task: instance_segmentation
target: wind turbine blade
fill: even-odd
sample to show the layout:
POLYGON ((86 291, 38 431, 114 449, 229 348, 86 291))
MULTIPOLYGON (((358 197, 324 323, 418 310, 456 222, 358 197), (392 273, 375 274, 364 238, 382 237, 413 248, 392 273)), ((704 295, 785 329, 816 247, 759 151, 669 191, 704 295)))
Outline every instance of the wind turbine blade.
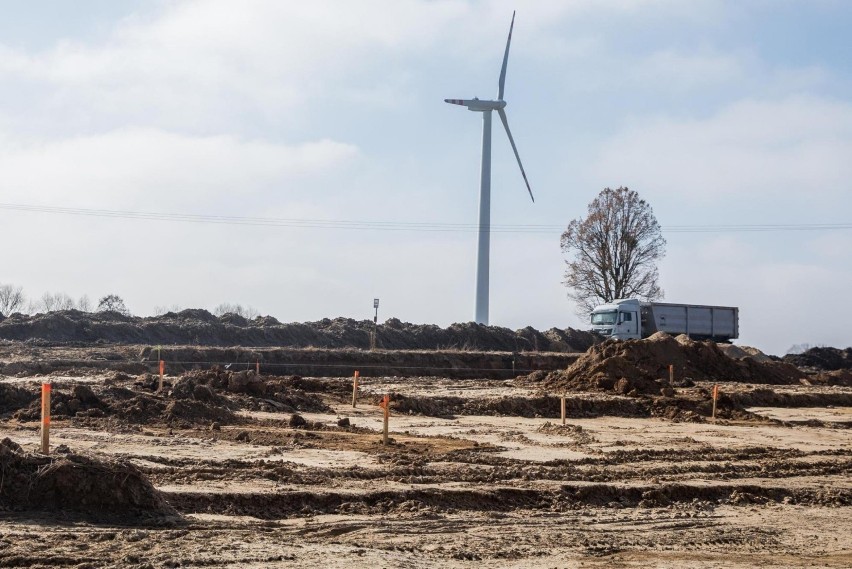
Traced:
POLYGON ((523 166, 509 127, 506 114, 504 109, 497 109, 499 115, 504 126, 521 171, 524 180, 533 203, 535 201, 523 166))
POLYGON ((502 100, 504 95, 505 81, 507 66, 510 45, 515 14, 513 10, 513 14, 503 60, 498 86, 498 100, 502 100))

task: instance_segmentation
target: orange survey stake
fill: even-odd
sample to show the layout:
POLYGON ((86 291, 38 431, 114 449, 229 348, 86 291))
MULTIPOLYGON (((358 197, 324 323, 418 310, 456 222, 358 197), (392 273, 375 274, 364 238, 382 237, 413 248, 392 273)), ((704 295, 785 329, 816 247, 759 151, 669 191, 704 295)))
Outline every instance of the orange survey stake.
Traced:
POLYGON ((163 384, 164 378, 163 380, 165 364, 164 360, 159 360, 159 382, 157 392, 159 393, 163 391, 163 384))
POLYGON ((50 419, 51 383, 42 383, 42 389, 41 412, 41 440, 42 454, 49 454, 49 441, 50 419))
POLYGON ((50 412, 50 399, 52 387, 51 383, 42 383, 42 425, 49 425, 51 417, 50 412))

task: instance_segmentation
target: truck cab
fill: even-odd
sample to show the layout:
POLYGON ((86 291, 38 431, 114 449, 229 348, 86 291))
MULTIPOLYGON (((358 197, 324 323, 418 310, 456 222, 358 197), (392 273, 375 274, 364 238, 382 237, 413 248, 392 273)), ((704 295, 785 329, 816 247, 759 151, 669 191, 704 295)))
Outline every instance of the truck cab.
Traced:
POLYGON ((597 306, 591 314, 591 330, 603 336, 623 340, 641 338, 641 325, 640 302, 636 299, 617 299, 610 303, 597 306))

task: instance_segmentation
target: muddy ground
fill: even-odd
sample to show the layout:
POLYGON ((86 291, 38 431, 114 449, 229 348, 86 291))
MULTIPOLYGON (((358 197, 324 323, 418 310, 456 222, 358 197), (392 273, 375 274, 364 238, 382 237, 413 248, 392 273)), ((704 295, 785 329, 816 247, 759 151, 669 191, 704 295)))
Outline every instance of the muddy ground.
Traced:
MULTIPOLYGON (((351 407, 352 379, 256 374, 251 370, 215 368, 167 374, 163 393, 155 375, 81 366, 42 374, 35 368, 0 377, 0 522, 0 567, 483 567, 852 567, 852 387, 804 373, 782 384, 681 377, 673 384, 647 377, 649 367, 623 369, 633 374, 631 388, 601 380, 600 362, 590 356, 588 366, 576 372, 505 380, 391 376, 362 379, 357 408, 351 407), (39 383, 52 382, 52 455, 39 455, 39 383), (381 444, 382 410, 376 405, 386 392, 391 396, 390 445, 381 444), (714 422, 709 394, 717 380, 723 388, 714 422), (566 396, 566 425, 560 419, 560 397, 566 396)), ((751 364, 730 366, 728 373, 758 373, 751 364)), ((59 359, 76 359, 66 346, 59 359)), ((51 361, 50 349, 39 358, 51 361)))

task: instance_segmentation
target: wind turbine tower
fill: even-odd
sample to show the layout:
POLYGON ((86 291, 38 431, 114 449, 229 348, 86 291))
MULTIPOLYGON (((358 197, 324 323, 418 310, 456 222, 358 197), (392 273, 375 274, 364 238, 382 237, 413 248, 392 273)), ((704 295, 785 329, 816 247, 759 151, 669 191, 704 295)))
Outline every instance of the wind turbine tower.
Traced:
POLYGON ((481 112, 483 116, 483 126, 480 193, 477 259, 475 308, 475 322, 488 325, 489 309, 489 262, 490 240, 490 199, 491 165, 491 134, 492 112, 496 110, 501 120, 516 158, 531 199, 535 201, 508 124, 505 108, 504 91, 507 65, 515 14, 513 14, 498 83, 498 94, 496 100, 464 99, 445 99, 446 103, 464 106, 470 111, 481 112))

